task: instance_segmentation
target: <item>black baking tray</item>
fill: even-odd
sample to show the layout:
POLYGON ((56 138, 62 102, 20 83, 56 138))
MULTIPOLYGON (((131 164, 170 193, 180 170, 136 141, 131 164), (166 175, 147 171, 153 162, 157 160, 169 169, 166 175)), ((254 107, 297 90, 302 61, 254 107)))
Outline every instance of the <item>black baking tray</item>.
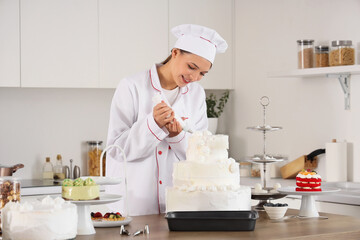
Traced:
POLYGON ((168 226, 170 231, 253 231, 255 227, 256 221, 259 216, 257 211, 180 211, 176 212, 168 212, 165 216, 168 222, 168 226))

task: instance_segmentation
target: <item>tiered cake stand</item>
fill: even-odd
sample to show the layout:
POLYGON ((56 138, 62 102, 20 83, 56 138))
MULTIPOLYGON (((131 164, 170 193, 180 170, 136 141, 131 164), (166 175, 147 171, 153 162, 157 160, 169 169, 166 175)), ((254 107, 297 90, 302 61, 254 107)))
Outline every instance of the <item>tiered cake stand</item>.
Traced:
POLYGON ((261 126, 248 127, 247 129, 258 131, 263 133, 263 153, 252 156, 247 158, 247 162, 248 161, 254 164, 258 164, 262 165, 260 169, 261 169, 260 173, 261 177, 261 183, 263 190, 266 190, 266 193, 257 193, 253 188, 252 193, 252 199, 259 200, 259 204, 254 207, 257 210, 264 210, 263 205, 271 200, 282 198, 286 196, 286 194, 275 191, 271 191, 274 189, 267 186, 267 176, 266 172, 269 171, 270 164, 280 162, 286 160, 286 157, 279 155, 270 155, 266 153, 266 133, 269 132, 280 130, 282 129, 282 127, 272 126, 266 124, 266 107, 269 105, 270 101, 267 96, 263 96, 260 100, 260 104, 262 105, 263 109, 263 125, 261 126))

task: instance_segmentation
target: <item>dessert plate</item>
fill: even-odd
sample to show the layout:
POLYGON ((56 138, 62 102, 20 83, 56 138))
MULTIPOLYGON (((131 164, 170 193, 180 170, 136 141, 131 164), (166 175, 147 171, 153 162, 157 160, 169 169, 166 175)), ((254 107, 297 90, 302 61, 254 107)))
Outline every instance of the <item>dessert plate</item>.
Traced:
POLYGON ((124 220, 120 221, 105 221, 99 220, 101 221, 95 221, 93 220, 92 222, 95 228, 96 227, 102 228, 111 227, 118 227, 122 225, 127 225, 132 221, 132 217, 126 217, 124 220))

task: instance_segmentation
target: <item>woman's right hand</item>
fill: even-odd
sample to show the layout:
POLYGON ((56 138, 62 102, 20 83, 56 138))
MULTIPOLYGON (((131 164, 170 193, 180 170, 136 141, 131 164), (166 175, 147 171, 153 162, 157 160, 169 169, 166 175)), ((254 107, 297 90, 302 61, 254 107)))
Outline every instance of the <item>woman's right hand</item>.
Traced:
POLYGON ((153 109, 153 116, 155 121, 160 128, 164 127, 167 124, 173 121, 174 117, 174 113, 172 109, 163 101, 162 102, 156 105, 153 109))

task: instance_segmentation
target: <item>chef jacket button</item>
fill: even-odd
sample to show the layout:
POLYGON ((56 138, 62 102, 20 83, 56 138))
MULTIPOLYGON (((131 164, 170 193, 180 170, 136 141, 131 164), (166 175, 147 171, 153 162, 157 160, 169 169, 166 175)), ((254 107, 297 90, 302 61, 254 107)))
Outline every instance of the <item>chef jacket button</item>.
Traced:
POLYGON ((160 179, 159 184, 162 184, 162 181, 160 179))
POLYGON ((161 155, 162 153, 162 151, 158 151, 158 154, 161 155))
POLYGON ((171 149, 171 146, 169 146, 169 149, 171 149))

